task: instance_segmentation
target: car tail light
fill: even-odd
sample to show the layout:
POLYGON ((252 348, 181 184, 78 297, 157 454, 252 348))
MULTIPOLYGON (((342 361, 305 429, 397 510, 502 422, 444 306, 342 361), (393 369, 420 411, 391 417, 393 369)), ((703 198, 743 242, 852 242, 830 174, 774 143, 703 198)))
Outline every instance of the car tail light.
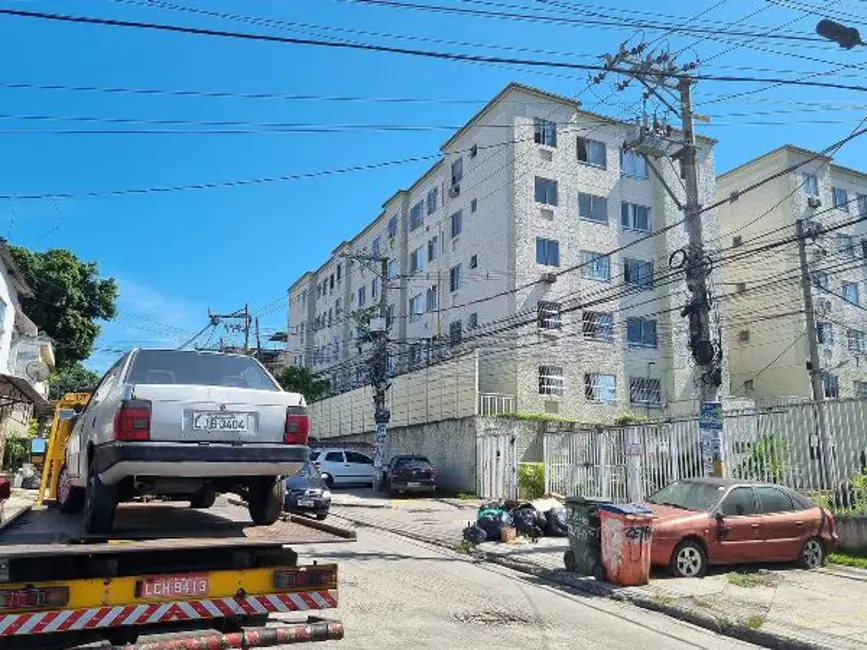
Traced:
POLYGON ((151 417, 151 402, 146 400, 125 400, 116 414, 114 422, 114 439, 124 441, 146 441, 150 439, 151 417))
POLYGON ((69 601, 69 587, 52 587, 42 589, 28 588, 0 591, 0 611, 14 611, 44 609, 52 609, 66 606, 69 601))
POLYGON ((425 474, 431 478, 434 478, 435 476, 435 470, 432 468, 428 468, 430 469, 425 470, 425 474))
POLYGON ((307 411, 304 407, 297 407, 291 406, 287 408, 283 440, 284 444, 307 445, 310 431, 310 420, 307 411))
POLYGON ((322 565, 301 567, 294 569, 284 569, 273 571, 273 588, 288 591, 299 589, 332 589, 337 587, 337 565, 322 565))

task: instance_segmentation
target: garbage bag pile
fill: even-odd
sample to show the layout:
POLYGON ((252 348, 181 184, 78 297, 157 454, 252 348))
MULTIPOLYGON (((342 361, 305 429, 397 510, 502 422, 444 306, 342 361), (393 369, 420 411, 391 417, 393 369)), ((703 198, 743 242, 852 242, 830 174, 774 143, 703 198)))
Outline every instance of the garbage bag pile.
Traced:
POLYGON ((502 531, 507 528, 514 528, 517 535, 535 540, 543 536, 564 537, 568 534, 565 508, 559 506, 550 508, 545 513, 529 502, 507 501, 498 501, 482 504, 478 509, 476 522, 468 525, 463 532, 464 540, 477 545, 484 541, 501 541, 502 531))

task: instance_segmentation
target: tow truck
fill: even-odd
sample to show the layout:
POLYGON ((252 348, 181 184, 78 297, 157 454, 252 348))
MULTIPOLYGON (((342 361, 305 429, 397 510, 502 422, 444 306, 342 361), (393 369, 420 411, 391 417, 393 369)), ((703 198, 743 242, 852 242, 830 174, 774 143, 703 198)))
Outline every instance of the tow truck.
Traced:
POLYGON ((355 541, 355 532, 297 516, 285 515, 272 526, 252 526, 246 508, 221 498, 209 511, 195 510, 176 503, 139 502, 120 507, 110 537, 87 536, 79 518, 56 509, 57 482, 72 428, 89 401, 90 393, 69 393, 56 403, 43 465, 42 479, 34 506, 0 527, 0 648, 54 650, 73 648, 92 643, 145 650, 208 648, 245 648, 342 639, 344 630, 340 622, 311 614, 338 607, 337 564, 325 563, 301 564, 293 547, 355 541), (285 614, 307 614, 306 621, 286 622, 285 614))

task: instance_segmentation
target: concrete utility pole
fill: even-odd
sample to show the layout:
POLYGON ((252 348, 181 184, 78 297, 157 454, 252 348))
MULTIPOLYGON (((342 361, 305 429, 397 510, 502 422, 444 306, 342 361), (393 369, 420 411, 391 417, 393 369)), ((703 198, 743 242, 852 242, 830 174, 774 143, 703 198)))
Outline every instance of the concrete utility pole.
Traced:
POLYGON ((812 293, 812 280, 809 270, 806 246, 806 232, 803 219, 797 219, 796 230, 801 281, 806 321, 806 332, 809 356, 809 373, 814 405, 814 412, 817 434, 816 446, 821 454, 827 487, 836 486, 836 468, 833 456, 833 447, 825 417, 824 401, 825 397, 823 375, 818 344, 818 332, 815 315, 815 308, 812 293))
MULTIPOLYGON (((682 264, 673 268, 684 268, 690 298, 680 314, 689 322, 689 346, 696 369, 700 401, 699 422, 701 433, 701 451, 704 473, 722 477, 724 473, 722 426, 722 406, 719 400, 719 387, 722 381, 721 364, 722 356, 721 341, 715 346, 713 341, 708 281, 710 269, 703 245, 697 153, 691 92, 693 81, 688 74, 697 64, 677 65, 670 53, 646 54, 647 45, 643 43, 631 49, 622 44, 617 54, 605 57, 606 67, 628 77, 614 86, 618 90, 624 90, 635 80, 643 87, 643 102, 655 97, 670 112, 681 119, 681 138, 677 139, 672 129, 664 119, 661 123, 654 117, 652 126, 648 124, 647 113, 639 120, 636 137, 623 146, 644 156, 648 166, 685 217, 689 245, 682 251, 682 264), (678 161, 685 192, 685 203, 681 201, 652 160, 665 157, 678 161), (679 97, 679 107, 671 104, 666 95, 675 94, 679 97)), ((591 77, 591 83, 599 83, 608 76, 607 70, 591 77)))
MULTIPOLYGON (((221 322, 227 320, 243 320, 243 324, 239 324, 233 323, 225 325, 228 331, 243 331, 245 334, 245 353, 249 352, 250 317, 248 303, 243 310, 238 310, 228 314, 215 314, 208 310, 209 321, 215 326, 221 322)), ((220 351, 224 350, 223 338, 221 336, 220 341, 220 351)))
POLYGON ((256 358, 261 362, 262 358, 261 349, 261 343, 259 322, 259 318, 257 316, 255 319, 255 327, 256 349, 256 358))
POLYGON ((382 490, 384 474, 387 427, 390 421, 390 412, 386 405, 386 396, 390 383, 388 376, 388 333, 389 329, 388 314, 388 296, 387 292, 389 257, 355 254, 346 251, 340 256, 360 261, 380 263, 380 294, 378 318, 371 318, 366 329, 374 344, 374 348, 370 365, 370 378, 374 391, 374 421, 375 425, 374 442, 374 464, 375 469, 373 489, 377 492, 382 490))

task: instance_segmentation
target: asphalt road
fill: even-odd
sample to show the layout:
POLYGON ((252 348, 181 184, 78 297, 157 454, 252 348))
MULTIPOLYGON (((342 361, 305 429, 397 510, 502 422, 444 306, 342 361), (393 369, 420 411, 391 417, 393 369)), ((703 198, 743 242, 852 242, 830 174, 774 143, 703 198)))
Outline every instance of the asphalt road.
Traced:
POLYGON ((327 648, 525 648, 664 648, 668 650, 704 648, 734 649, 755 647, 677 621, 669 617, 600 598, 564 592, 534 578, 499 566, 471 562, 464 556, 368 528, 360 528, 357 542, 299 549, 300 557, 340 563, 340 607, 332 615, 343 620, 347 634, 343 641, 314 646, 327 648))

